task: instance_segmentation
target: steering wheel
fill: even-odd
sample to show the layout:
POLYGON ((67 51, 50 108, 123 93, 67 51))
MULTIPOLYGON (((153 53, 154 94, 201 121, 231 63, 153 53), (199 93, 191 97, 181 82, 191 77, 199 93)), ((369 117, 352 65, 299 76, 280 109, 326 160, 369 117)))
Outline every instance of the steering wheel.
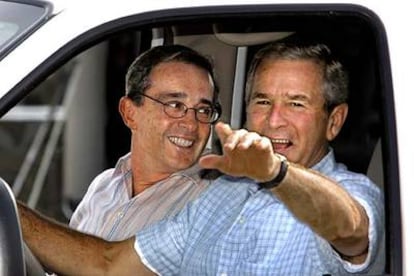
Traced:
POLYGON ((23 247, 24 257, 26 272, 26 276, 45 276, 46 273, 41 264, 36 257, 31 251, 27 245, 23 241, 23 247))
POLYGON ((8 184, 0 176, 0 276, 35 276, 40 275, 44 276, 45 272, 40 263, 23 241, 18 216, 16 204, 14 196, 8 184))

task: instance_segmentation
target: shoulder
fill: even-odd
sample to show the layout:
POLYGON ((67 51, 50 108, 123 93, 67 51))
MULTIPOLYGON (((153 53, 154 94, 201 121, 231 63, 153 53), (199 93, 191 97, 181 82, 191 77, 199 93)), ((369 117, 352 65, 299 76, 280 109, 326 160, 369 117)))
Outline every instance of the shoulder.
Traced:
POLYGON ((354 190, 368 190, 374 193, 381 194, 379 187, 370 179, 364 174, 355 172, 348 170, 347 166, 341 163, 337 162, 334 155, 333 150, 330 150, 328 154, 317 164, 313 168, 328 177, 334 180, 351 192, 354 190))
POLYGON ((92 181, 88 189, 88 192, 98 190, 102 187, 105 187, 113 178, 115 169, 114 168, 110 168, 105 170, 96 176, 92 181))

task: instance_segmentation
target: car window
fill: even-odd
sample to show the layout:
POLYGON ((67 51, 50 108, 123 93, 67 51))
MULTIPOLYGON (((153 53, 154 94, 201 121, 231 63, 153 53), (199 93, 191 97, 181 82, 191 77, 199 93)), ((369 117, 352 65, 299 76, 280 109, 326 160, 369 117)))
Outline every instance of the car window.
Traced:
POLYGON ((50 5, 45 2, 35 1, 18 2, 10 1, 0 1, 0 60, 15 46, 22 41, 22 39, 33 31, 43 22, 47 19, 51 10, 50 5))
MULTIPOLYGON (((368 174, 384 190, 386 211, 386 271, 390 274, 401 274, 401 254, 398 171, 397 167, 395 123, 393 104, 393 93, 386 33, 379 17, 363 7, 350 5, 279 5, 259 6, 178 9, 167 12, 133 16, 104 24, 71 42, 54 55, 42 72, 33 72, 33 77, 26 79, 15 88, 11 97, 20 102, 0 120, 0 149, 3 155, 0 161, 0 174, 19 191, 19 197, 46 213, 64 221, 68 219, 92 180, 100 171, 114 166, 117 159, 129 150, 129 133, 118 114, 118 101, 124 92, 124 78, 128 66, 136 56, 154 45, 167 44, 184 44, 209 56, 215 65, 223 111, 222 120, 229 123, 234 127, 241 127, 244 123, 244 85, 247 68, 254 53, 266 43, 281 39, 298 39, 319 41, 329 45, 349 71, 350 79, 349 114, 345 125, 333 146, 337 154, 338 159, 354 171, 368 174), (25 87, 37 87, 27 92, 25 87)), ((217 138, 213 135, 208 145, 215 150, 220 151, 217 138)), ((13 27, 9 26, 6 32, 13 33, 13 27)))

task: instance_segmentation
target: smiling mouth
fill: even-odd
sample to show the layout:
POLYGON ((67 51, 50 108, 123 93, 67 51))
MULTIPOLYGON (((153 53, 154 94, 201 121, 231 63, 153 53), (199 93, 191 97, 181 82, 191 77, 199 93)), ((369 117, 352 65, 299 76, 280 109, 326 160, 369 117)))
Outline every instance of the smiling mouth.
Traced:
POLYGON ((285 149, 291 145, 292 145, 292 143, 291 141, 287 139, 275 138, 276 139, 271 139, 272 145, 273 143, 274 150, 280 150, 285 149))
POLYGON ((271 142, 275 144, 290 144, 290 141, 287 139, 271 139, 271 142))
POLYGON ((194 141, 178 137, 168 137, 168 138, 170 141, 171 142, 177 146, 187 148, 191 147, 194 143, 194 141))

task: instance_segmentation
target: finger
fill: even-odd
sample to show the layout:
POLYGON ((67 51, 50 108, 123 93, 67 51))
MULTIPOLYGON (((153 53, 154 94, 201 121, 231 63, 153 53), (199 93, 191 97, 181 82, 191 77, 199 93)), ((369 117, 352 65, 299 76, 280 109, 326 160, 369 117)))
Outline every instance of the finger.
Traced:
POLYGON ((260 149, 268 151, 272 153, 274 152, 272 143, 271 142, 269 138, 265 137, 261 137, 260 141, 255 145, 260 149))
POLYGON ((215 126, 215 130, 218 137, 223 146, 226 141, 228 136, 232 134, 233 131, 229 125, 222 122, 218 122, 215 126))
POLYGON ((235 149, 242 140, 243 142, 243 140, 247 133, 248 134, 247 130, 243 129, 238 130, 234 131, 233 130, 232 134, 227 137, 227 139, 223 145, 224 152, 225 151, 231 151, 235 149))
POLYGON ((250 147, 256 147, 261 143, 262 137, 258 134, 254 132, 248 132, 242 137, 241 137, 237 147, 240 149, 247 149, 250 147))
POLYGON ((233 130, 231 129, 230 125, 226 124, 222 122, 218 122, 215 127, 215 128, 217 135, 222 143, 226 141, 227 137, 232 134, 233 130))

